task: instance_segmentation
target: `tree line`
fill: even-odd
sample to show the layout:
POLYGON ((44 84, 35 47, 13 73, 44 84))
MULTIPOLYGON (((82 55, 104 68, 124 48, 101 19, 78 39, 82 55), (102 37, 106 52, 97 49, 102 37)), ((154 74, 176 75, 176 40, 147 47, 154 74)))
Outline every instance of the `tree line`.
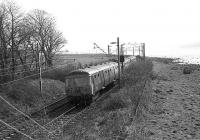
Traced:
POLYGON ((39 66, 39 52, 44 60, 42 64, 48 67, 53 65, 53 58, 56 52, 60 50, 66 43, 66 39, 63 36, 61 32, 56 29, 56 23, 55 18, 45 11, 36 9, 31 11, 27 13, 22 12, 21 8, 16 3, 9 1, 4 2, 0 3, 0 81, 3 82, 10 80, 14 80, 18 76, 27 75, 33 72, 38 70, 39 66))

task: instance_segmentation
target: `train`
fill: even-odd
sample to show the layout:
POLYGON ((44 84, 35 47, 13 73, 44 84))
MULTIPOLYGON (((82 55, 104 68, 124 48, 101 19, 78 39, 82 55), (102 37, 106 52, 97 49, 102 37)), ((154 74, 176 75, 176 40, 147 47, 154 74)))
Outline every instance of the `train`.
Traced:
MULTIPOLYGON (((90 104, 99 94, 101 90, 106 88, 108 86, 115 83, 119 78, 118 73, 118 63, 116 62, 108 62, 94 66, 88 67, 83 69, 79 69, 71 72, 65 77, 65 91, 69 97, 74 98, 72 99, 77 101, 75 102, 85 101, 90 104)), ((136 57, 135 56, 132 56, 125 58, 123 64, 124 69, 125 69, 129 66, 132 61, 136 61, 136 57)))

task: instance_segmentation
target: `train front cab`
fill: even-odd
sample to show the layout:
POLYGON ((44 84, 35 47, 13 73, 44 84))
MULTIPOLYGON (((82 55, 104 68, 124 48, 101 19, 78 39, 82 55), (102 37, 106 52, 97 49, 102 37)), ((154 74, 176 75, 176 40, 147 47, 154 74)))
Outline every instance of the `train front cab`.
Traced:
POLYGON ((77 75, 75 76, 67 76, 65 80, 66 93, 69 95, 73 94, 73 96, 79 96, 84 94, 88 94, 89 91, 90 93, 90 85, 91 81, 88 75, 83 75, 77 76, 77 75))

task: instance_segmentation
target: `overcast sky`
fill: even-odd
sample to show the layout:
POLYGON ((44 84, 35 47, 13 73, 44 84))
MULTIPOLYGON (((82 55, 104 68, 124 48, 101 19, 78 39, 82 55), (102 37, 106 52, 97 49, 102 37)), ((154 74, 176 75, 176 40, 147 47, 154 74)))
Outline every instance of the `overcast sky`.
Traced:
POLYGON ((107 46, 109 42, 116 41, 116 37, 120 37, 120 43, 136 42, 139 43, 143 42, 146 43, 146 55, 163 55, 167 56, 176 55, 189 55, 193 54, 195 55, 200 54, 200 7, 199 9, 200 1, 198 0, 15 0, 25 11, 28 11, 35 8, 44 10, 55 16, 59 30, 61 30, 68 41, 66 47, 69 51, 76 52, 91 52, 93 49, 93 44, 94 42, 107 51, 107 46))

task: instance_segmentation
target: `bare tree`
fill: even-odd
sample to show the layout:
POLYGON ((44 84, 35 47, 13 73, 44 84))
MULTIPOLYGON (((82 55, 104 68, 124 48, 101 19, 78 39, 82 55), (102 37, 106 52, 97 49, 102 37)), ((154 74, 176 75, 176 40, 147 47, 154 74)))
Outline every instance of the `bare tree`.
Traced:
MULTIPOLYGON (((7 45, 8 43, 7 38, 7 34, 5 30, 5 29, 7 25, 8 16, 5 5, 3 4, 1 4, 0 7, 0 58, 1 70, 0 74, 3 75, 5 74, 5 69, 8 64, 8 52, 7 45)), ((5 76, 1 76, 0 78, 1 78, 0 80, 3 81, 5 81, 6 77, 5 76)))
POLYGON ((56 52, 60 50, 64 45, 66 41, 61 32, 56 29, 56 24, 55 20, 51 15, 46 12, 42 10, 34 10, 26 14, 22 13, 20 7, 16 3, 9 1, 5 1, 4 3, 0 3, 0 70, 0 80, 3 81, 8 80, 11 74, 13 80, 16 76, 16 73, 23 70, 29 73, 30 71, 37 70, 39 66, 39 52, 41 51, 45 60, 46 66, 53 66, 53 58, 56 52), (8 77, 4 76, 8 74, 8 77))
POLYGON ((4 35, 5 38, 2 38, 2 40, 6 40, 6 43, 4 43, 5 47, 4 52, 6 51, 10 51, 8 52, 11 53, 11 58, 10 56, 12 71, 12 79, 14 79, 15 68, 16 64, 16 53, 18 49, 16 48, 18 47, 17 44, 18 40, 20 40, 19 37, 20 25, 19 27, 21 20, 22 22, 23 15, 20 11, 20 7, 15 3, 10 1, 5 1, 7 2, 3 3, 1 7, 2 11, 4 11, 4 16, 6 16, 6 18, 4 18, 4 23, 2 25, 3 30, 2 35, 4 35))
POLYGON ((55 20, 51 15, 44 11, 35 9, 37 10, 34 10, 30 13, 28 15, 26 19, 27 20, 26 22, 31 29, 33 33, 33 37, 35 41, 38 46, 36 46, 36 50, 41 50, 45 58, 46 62, 48 66, 52 66, 52 59, 56 51, 60 50, 66 42, 66 41, 61 32, 58 31, 55 26, 55 20), (38 47, 40 48, 37 48, 38 47))

